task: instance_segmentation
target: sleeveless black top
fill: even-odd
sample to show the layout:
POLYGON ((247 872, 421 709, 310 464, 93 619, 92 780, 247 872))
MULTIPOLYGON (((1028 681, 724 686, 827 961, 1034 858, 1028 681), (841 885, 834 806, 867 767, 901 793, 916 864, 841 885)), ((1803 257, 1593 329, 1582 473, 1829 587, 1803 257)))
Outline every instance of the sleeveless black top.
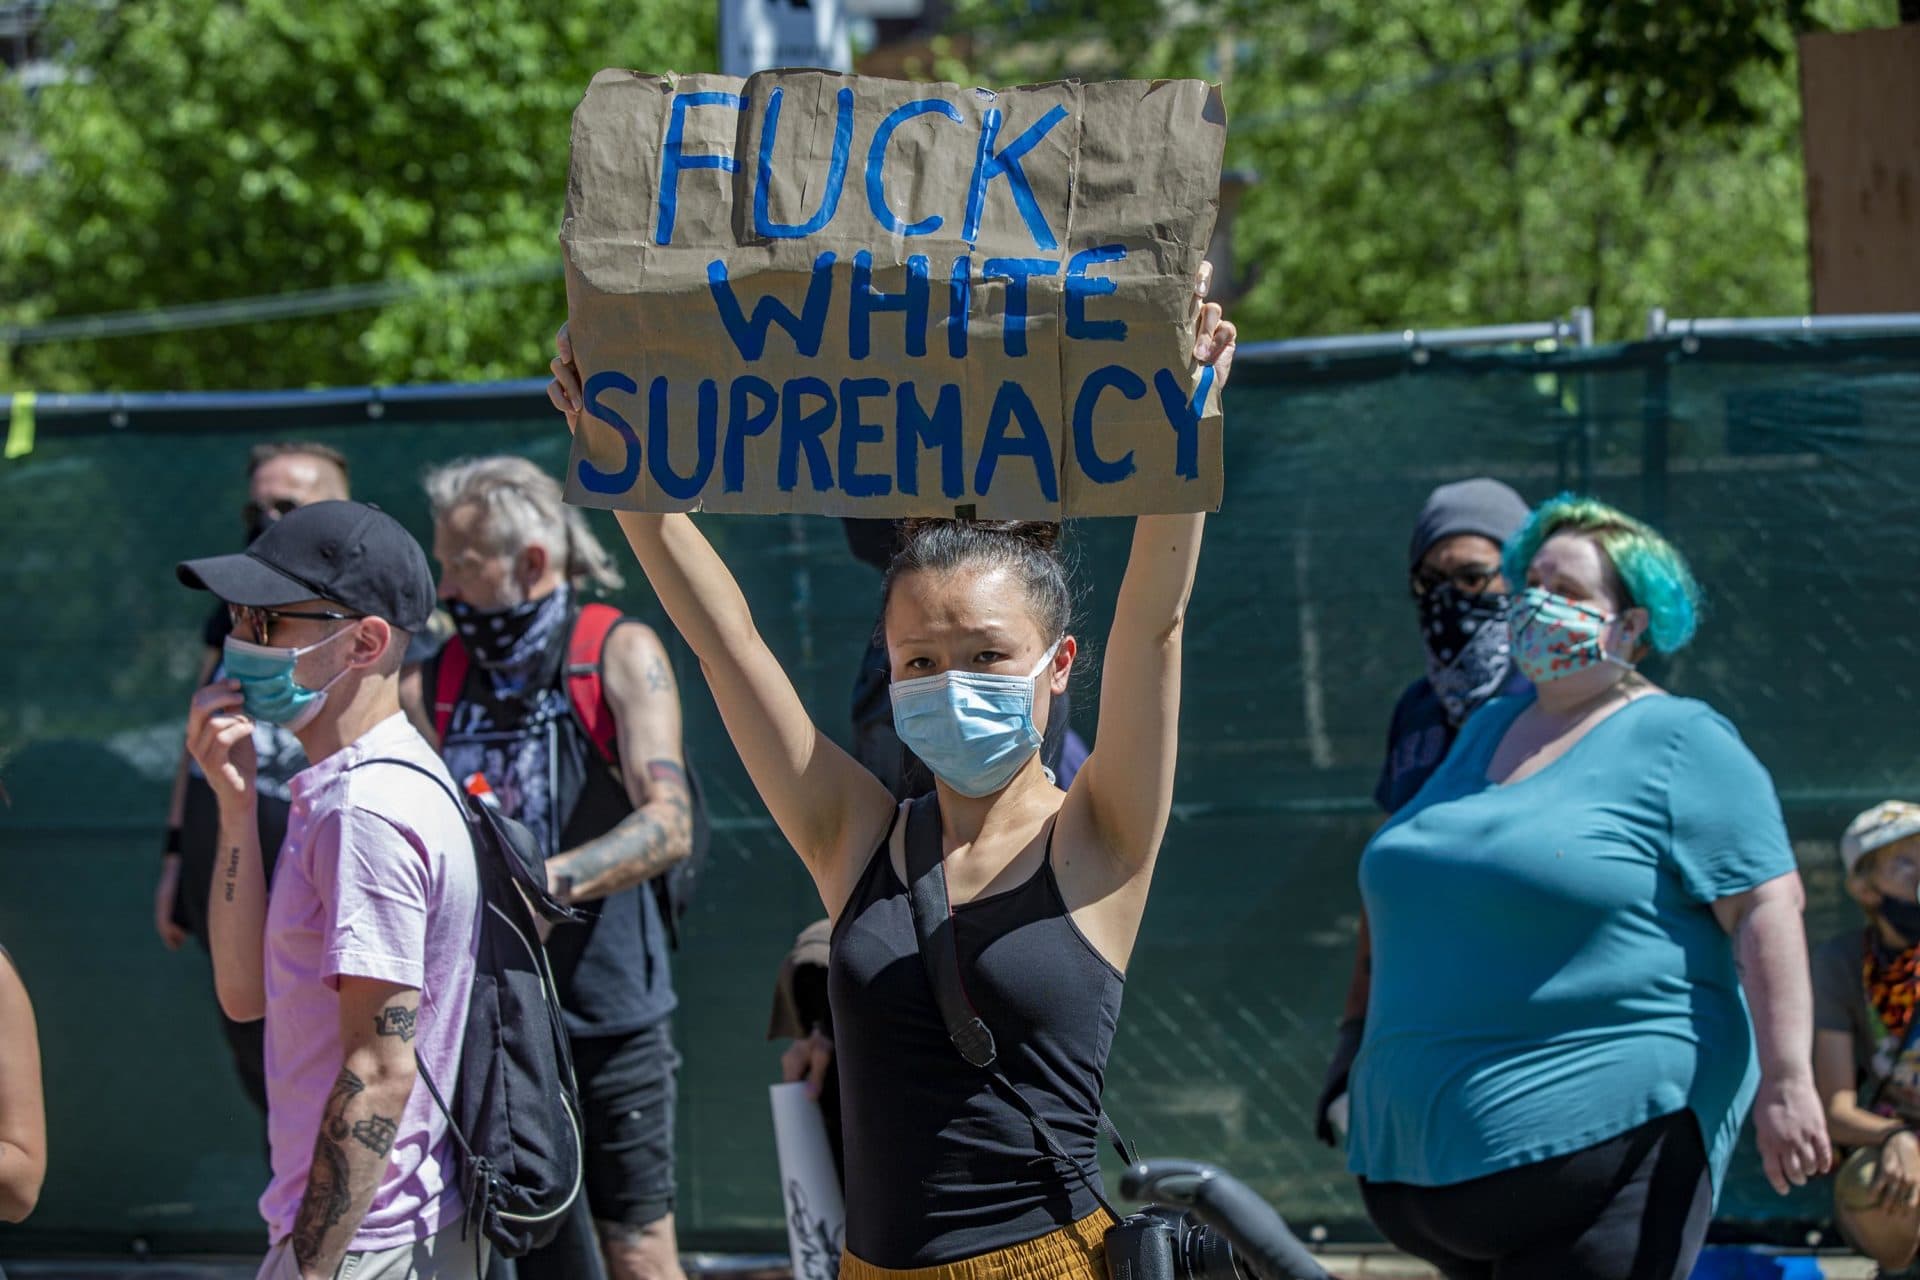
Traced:
MULTIPOLYGON (((486 669, 472 661, 441 749, 454 778, 483 772, 506 813, 529 825, 549 858, 607 832, 634 810, 624 787, 573 713, 566 688, 565 659, 575 617, 569 616, 525 690, 507 696, 496 692, 486 669)), ((585 922, 557 924, 548 939, 547 950, 566 1029, 575 1038, 622 1036, 652 1026, 668 1016, 678 1003, 671 981, 667 932, 656 895, 643 883, 581 906, 585 922)))
MULTIPOLYGON (((1090 1214, 1100 1207, 1085 1179, 1098 1180, 1098 1123, 1104 1072, 1121 1002, 1125 978, 1097 953, 1072 922, 1054 876, 1050 842, 1040 870, 1018 887, 954 907, 955 937, 968 995, 997 1040, 1000 1067, 1052 1128, 1086 1179, 1046 1155, 1031 1122, 992 1085, 987 1074, 964 1061, 948 1037, 919 953, 907 889, 890 863, 891 832, 870 860, 833 932, 829 981, 841 1091, 846 1160, 847 1249, 866 1263, 890 1269, 921 1268, 968 1258, 1036 1238, 1090 1214)), ((913 803, 938 805, 932 794, 913 803)), ((925 826, 939 840, 938 821, 925 826)))

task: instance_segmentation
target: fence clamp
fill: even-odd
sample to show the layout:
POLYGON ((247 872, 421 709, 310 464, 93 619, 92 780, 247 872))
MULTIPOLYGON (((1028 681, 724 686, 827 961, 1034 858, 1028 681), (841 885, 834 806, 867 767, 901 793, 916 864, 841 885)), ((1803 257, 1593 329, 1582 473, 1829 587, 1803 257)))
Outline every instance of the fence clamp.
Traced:
POLYGON ((35 410, 37 394, 31 390, 13 393, 12 399, 9 428, 4 448, 4 459, 11 460, 22 457, 32 452, 35 444, 35 410))

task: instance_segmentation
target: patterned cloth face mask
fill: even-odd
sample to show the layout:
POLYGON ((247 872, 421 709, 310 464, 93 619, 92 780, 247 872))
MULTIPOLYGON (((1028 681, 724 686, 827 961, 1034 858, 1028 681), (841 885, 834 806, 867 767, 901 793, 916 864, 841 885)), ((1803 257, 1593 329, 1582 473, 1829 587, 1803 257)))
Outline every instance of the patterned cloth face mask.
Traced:
POLYGON ((501 609, 481 610, 459 599, 447 601, 446 607, 474 662, 494 673, 497 691, 516 692, 538 671, 556 634, 565 626, 571 607, 571 588, 563 584, 544 597, 501 609))
POLYGON ((895 682, 890 687, 895 729, 903 744, 922 760, 937 777, 965 797, 978 798, 1000 790, 1040 747, 1043 737, 1032 720, 1036 679, 1050 667, 1059 646, 1058 640, 1028 676, 950 670, 931 676, 895 682))
POLYGON ((1632 670, 1635 664, 1606 651, 1603 638, 1606 627, 1618 618, 1538 587, 1528 587, 1513 605, 1508 618, 1514 659, 1524 675, 1535 685, 1545 684, 1600 664, 1609 664, 1632 670))

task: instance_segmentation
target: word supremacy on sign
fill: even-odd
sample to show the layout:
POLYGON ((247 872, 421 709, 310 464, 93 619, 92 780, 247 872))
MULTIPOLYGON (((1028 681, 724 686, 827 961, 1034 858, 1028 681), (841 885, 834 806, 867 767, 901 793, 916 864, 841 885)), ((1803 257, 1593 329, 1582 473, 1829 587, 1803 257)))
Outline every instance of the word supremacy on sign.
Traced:
POLYGON ((1198 81, 1058 83, 997 92, 807 71, 771 71, 748 77, 597 74, 575 116, 564 242, 572 340, 584 384, 585 416, 568 474, 571 502, 624 509, 1037 518, 1216 509, 1222 481, 1219 407, 1212 370, 1193 363, 1194 284, 1215 220, 1225 124, 1218 90, 1198 81))

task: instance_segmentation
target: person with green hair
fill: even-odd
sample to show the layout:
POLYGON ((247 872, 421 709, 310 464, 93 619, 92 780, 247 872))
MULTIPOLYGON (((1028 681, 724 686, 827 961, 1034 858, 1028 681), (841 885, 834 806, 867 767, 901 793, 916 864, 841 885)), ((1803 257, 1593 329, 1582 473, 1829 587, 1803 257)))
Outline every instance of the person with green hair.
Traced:
POLYGON ((1781 1194, 1827 1169, 1832 1155, 1811 1066, 1811 990, 1801 914, 1804 896, 1772 781, 1729 722, 1703 703, 1664 692, 1637 670, 1649 653, 1676 653, 1698 630, 1702 594, 1682 554, 1653 528, 1593 498, 1564 495, 1541 505, 1504 547, 1504 573, 1520 592, 1508 616, 1512 657, 1534 689, 1490 702, 1468 721, 1438 770, 1368 844, 1359 877, 1374 940, 1371 1004, 1353 1076, 1349 1160, 1373 1220, 1392 1243, 1458 1280, 1679 1280, 1691 1273, 1742 1122, 1751 1108, 1768 1179, 1781 1194))

